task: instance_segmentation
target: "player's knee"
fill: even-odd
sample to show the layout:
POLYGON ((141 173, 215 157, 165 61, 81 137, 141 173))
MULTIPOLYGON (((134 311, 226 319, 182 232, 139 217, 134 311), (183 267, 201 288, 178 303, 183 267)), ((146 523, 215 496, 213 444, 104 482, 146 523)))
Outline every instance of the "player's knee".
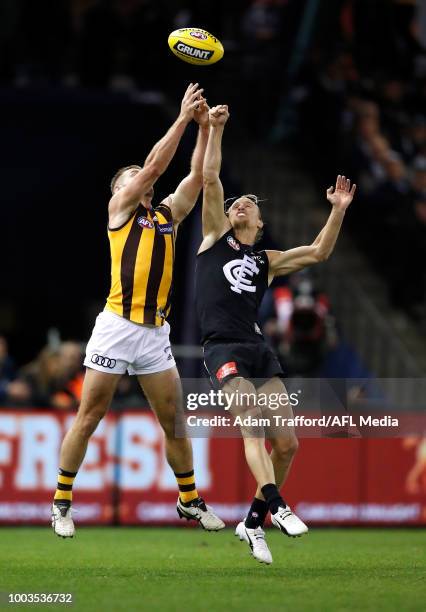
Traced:
POLYGON ((82 416, 77 419, 74 425, 74 429, 76 429, 83 438, 88 439, 94 432, 105 413, 98 411, 93 411, 82 416))
POLYGON ((73 427, 85 438, 89 438, 93 433, 106 412, 109 404, 108 398, 103 396, 96 399, 99 401, 94 401, 89 404, 80 406, 80 409, 73 427))
POLYGON ((273 446, 274 451, 280 460, 287 460, 293 458, 297 451, 299 446, 298 438, 294 435, 279 439, 276 440, 273 446))

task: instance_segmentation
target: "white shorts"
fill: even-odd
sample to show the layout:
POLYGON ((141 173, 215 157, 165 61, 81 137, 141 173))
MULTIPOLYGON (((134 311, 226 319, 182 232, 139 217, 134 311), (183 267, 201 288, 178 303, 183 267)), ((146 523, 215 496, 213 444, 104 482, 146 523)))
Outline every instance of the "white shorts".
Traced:
POLYGON ((166 321, 162 327, 151 327, 139 325, 111 312, 105 310, 98 315, 91 337, 87 345, 84 365, 91 368, 102 372, 116 374, 124 374, 127 370, 130 375, 138 375, 156 373, 172 368, 176 365, 171 349, 169 337, 170 326, 166 321))

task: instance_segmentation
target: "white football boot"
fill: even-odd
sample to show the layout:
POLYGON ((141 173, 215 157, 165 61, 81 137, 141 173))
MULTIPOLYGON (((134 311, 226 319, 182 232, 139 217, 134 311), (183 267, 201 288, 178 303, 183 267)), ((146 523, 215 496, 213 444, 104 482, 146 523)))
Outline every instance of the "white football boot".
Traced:
POLYGON ((216 515, 211 507, 205 504, 204 500, 200 497, 194 500, 187 506, 182 504, 180 497, 178 497, 177 504, 177 511, 180 518, 185 518, 188 520, 195 520, 207 531, 218 531, 224 528, 225 526, 224 522, 216 515))
POLYGON ((72 510, 71 505, 69 508, 63 507, 53 504, 51 511, 51 522, 54 533, 61 537, 66 538, 72 538, 75 533, 75 528, 74 523, 72 519, 72 510))
POLYGON ((240 541, 246 541, 250 547, 252 556, 261 563, 270 564, 273 562, 272 556, 265 539, 265 533, 260 526, 254 529, 246 528, 244 520, 237 525, 235 532, 235 536, 239 537, 240 541))
POLYGON ((288 505, 284 507, 280 506, 275 514, 271 514, 272 524, 282 531, 285 534, 290 537, 298 537, 308 532, 308 527, 293 513, 288 505))

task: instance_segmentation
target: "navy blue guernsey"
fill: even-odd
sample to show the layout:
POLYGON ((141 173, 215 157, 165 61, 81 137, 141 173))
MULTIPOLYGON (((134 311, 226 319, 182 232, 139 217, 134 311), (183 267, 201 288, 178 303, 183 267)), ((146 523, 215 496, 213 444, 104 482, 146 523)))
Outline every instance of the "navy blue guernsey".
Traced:
POLYGON ((195 279, 196 308, 201 331, 201 340, 203 344, 211 340, 240 341, 254 342, 263 340, 257 321, 259 308, 268 284, 269 261, 265 251, 255 251, 253 246, 241 244, 230 229, 210 248, 197 256, 195 279))

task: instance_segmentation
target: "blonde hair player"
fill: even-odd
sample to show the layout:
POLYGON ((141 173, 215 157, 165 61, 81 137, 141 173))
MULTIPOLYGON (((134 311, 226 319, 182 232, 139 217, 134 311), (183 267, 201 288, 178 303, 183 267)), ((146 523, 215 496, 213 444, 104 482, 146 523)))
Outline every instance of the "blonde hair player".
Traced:
POLYGON ((205 503, 196 489, 191 443, 188 438, 175 438, 175 416, 180 407, 180 381, 170 346, 169 327, 165 317, 169 314, 174 253, 174 243, 178 226, 194 207, 202 187, 202 168, 208 136, 208 107, 196 82, 188 87, 182 101, 179 116, 162 139, 153 147, 143 167, 129 166, 118 171, 112 181, 112 196, 108 206, 109 220, 108 233, 111 251, 111 288, 104 311, 99 314, 87 347, 85 361, 86 369, 81 402, 77 415, 62 444, 57 488, 52 507, 52 526, 57 536, 72 537, 75 531, 72 515, 72 487, 79 468, 85 455, 89 439, 108 409, 120 378, 126 371, 136 376, 164 432, 167 461, 175 474, 179 491, 177 506, 179 516, 198 521, 204 529, 217 531, 225 525, 205 503), (190 172, 167 199, 154 208, 152 204, 154 183, 165 171, 174 156, 181 138, 193 118, 199 125, 198 137, 192 157, 190 172))
MULTIPOLYGON (((263 337, 257 322, 262 297, 275 276, 285 275, 327 259, 333 250, 347 209, 353 198, 356 186, 343 176, 337 176, 335 188, 331 187, 327 190, 327 197, 332 206, 327 222, 312 244, 285 251, 256 251, 254 245, 263 225, 258 198, 251 194, 235 198, 231 206, 225 211, 223 190, 220 178, 222 137, 229 114, 226 104, 210 109, 210 130, 203 170, 204 190, 202 220, 203 239, 198 253, 196 272, 196 305, 200 323, 206 368, 215 386, 223 387, 223 392, 250 398, 246 405, 232 408, 240 415, 265 416, 255 397, 280 394, 284 398, 287 394, 282 381, 283 373, 280 364, 263 337)), ((271 512, 272 523, 288 536, 299 536, 307 532, 308 528, 292 511, 281 495, 279 490, 287 477, 298 442, 292 427, 278 428, 267 434, 273 449, 270 456, 265 447, 265 430, 242 429, 247 464, 257 483, 257 490, 246 519, 237 526, 236 535, 249 544, 252 554, 259 561, 269 564, 273 561, 262 527, 268 512, 271 512)), ((293 418, 292 408, 289 404, 282 408, 281 416, 293 418)))

